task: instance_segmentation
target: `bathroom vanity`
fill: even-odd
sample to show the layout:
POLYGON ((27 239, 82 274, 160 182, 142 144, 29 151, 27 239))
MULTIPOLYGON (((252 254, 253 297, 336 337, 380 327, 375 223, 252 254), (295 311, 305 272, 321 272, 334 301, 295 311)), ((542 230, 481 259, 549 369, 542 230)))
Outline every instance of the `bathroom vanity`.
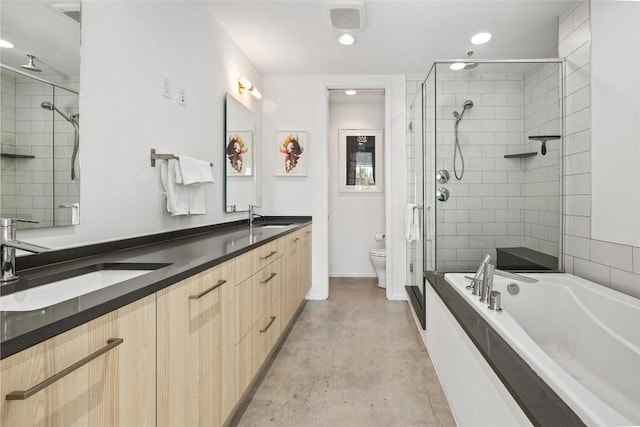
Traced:
MULTIPOLYGON (((132 265, 155 268, 119 283, 38 310, 1 312, 0 424, 13 426, 46 424, 59 425, 208 425, 212 426, 229 424, 249 396, 262 370, 266 369, 279 342, 284 339, 304 304, 304 297, 311 284, 311 225, 309 217, 250 228, 245 223, 204 227, 196 230, 168 233, 151 241, 141 238, 46 254, 43 262, 32 256, 17 268, 22 280, 2 288, 3 297, 21 287, 26 288, 43 280, 99 265, 132 265)), ((26 295, 31 289, 17 291, 26 295)))

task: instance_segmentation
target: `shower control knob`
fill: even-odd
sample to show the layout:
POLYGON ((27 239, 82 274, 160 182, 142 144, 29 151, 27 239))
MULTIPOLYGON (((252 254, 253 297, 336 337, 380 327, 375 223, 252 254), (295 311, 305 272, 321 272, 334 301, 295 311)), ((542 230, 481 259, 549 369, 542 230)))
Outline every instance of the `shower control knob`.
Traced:
POLYGON ((436 174, 436 181, 441 184, 444 184, 448 182, 450 178, 450 174, 447 170, 441 169, 443 170, 438 170, 436 174))
POLYGON ((450 194, 448 189, 443 187, 439 187, 436 192, 436 197, 438 201, 446 202, 449 198, 450 194))

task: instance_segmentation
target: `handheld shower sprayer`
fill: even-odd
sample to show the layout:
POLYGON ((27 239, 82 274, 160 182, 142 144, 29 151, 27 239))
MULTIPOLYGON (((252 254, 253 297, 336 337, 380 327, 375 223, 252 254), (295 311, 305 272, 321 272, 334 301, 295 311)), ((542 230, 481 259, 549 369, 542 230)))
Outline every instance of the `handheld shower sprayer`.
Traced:
POLYGON ((41 102, 41 108, 42 108, 48 111, 55 111, 67 121, 73 125, 74 131, 74 143, 71 162, 71 180, 76 180, 77 176, 75 166, 77 156, 79 148, 79 114, 75 114, 68 116, 56 107, 52 102, 48 101, 41 102))
POLYGON ((463 108, 461 113, 455 110, 452 114, 456 120, 455 125, 455 135, 454 158, 454 174, 457 180, 461 180, 463 176, 464 172, 464 160, 461 149, 459 141, 458 132, 458 126, 460 121, 461 121, 465 111, 471 109, 474 105, 472 100, 466 100, 463 104, 463 108), (456 167, 458 153, 459 153, 462 166, 461 170, 460 175, 458 175, 457 166, 456 167))

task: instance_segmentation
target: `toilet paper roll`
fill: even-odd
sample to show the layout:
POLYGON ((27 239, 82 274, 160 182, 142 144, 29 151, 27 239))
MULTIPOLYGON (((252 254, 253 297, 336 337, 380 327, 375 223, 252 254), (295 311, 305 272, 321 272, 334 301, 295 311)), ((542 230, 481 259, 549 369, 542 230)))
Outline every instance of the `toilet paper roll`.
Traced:
POLYGON ((375 241, 383 241, 385 236, 384 234, 375 234, 375 241))

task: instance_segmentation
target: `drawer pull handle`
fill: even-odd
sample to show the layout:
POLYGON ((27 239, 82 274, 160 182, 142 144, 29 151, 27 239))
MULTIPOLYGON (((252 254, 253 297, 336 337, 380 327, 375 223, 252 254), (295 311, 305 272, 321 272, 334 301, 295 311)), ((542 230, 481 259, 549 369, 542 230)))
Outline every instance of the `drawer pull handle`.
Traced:
POLYGON ((260 284, 265 284, 267 283, 274 278, 277 274, 277 273, 273 272, 275 273, 271 273, 269 277, 267 279, 260 281, 260 284))
POLYGON ((277 251, 272 251, 267 255, 265 256, 260 258, 261 260, 265 260, 269 258, 277 253, 277 251))
POLYGON ((189 299, 200 299, 200 298, 216 289, 220 286, 227 282, 226 281, 225 279, 221 279, 214 285, 208 289, 196 295, 191 295, 190 294, 189 299))
POLYGON ((269 322, 265 328, 260 330, 259 332, 261 333, 265 333, 271 326, 276 319, 276 316, 271 316, 269 322))
POLYGON ((294 240, 293 238, 293 242, 296 242, 300 240, 299 236, 298 238, 297 236, 294 240))
POLYGON ((73 364, 36 385, 27 390, 19 391, 12 391, 6 395, 6 400, 24 400, 28 398, 61 379, 84 365, 123 343, 123 338, 112 338, 107 341, 107 345, 79 361, 73 364))

